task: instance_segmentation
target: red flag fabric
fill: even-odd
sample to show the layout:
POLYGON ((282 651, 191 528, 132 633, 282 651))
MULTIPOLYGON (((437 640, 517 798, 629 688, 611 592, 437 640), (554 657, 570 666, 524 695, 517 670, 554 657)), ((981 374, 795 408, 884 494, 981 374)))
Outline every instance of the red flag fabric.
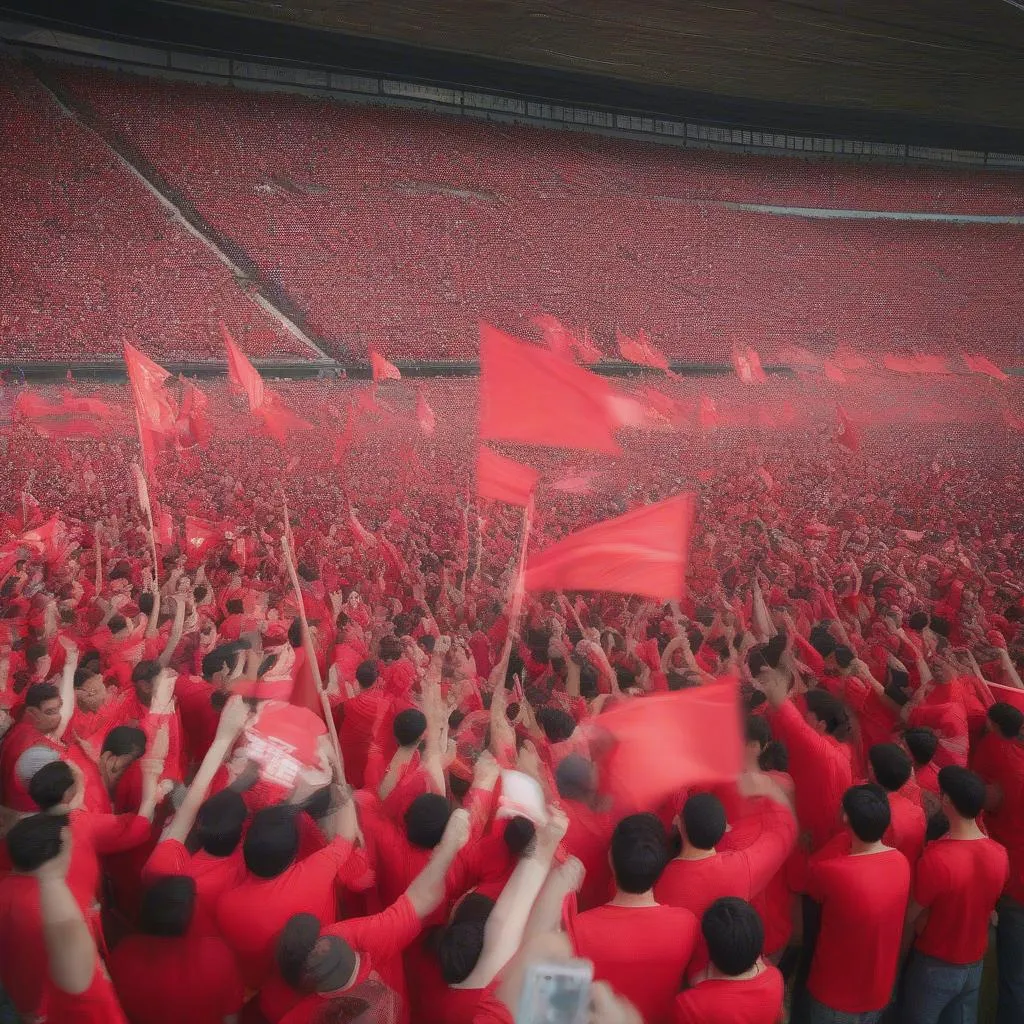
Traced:
POLYGON ((401 380, 401 374, 399 369, 375 351, 371 351, 370 356, 372 379, 376 382, 382 380, 401 380))
POLYGON ((764 383, 766 379, 758 353, 751 346, 744 349, 734 348, 732 354, 732 361, 738 377, 743 383, 748 385, 764 383))
POLYGON ((551 489, 569 494, 580 495, 593 493, 596 474, 592 472, 568 475, 557 480, 551 484, 551 489))
POLYGON ((620 353, 626 360, 637 364, 664 371, 669 370, 669 363, 666 357, 653 344, 642 328, 634 339, 616 330, 616 341, 620 353))
POLYGON ((173 546, 174 542, 174 526, 171 514, 165 510, 158 511, 154 508, 154 528, 155 538, 157 545, 164 548, 173 546))
POLYGON ((261 407, 253 411, 262 422, 264 432, 276 440, 280 444, 284 444, 289 433, 293 431, 312 429, 312 424, 304 420, 283 404, 279 396, 274 392, 267 389, 264 394, 264 401, 261 407))
POLYGON ((847 383, 847 376, 843 369, 835 363, 825 359, 823 366, 825 377, 831 382, 836 384, 843 385, 847 383))
POLYGON ((377 387, 375 383, 361 389, 357 398, 357 407, 364 412, 376 412, 380 410, 380 406, 377 400, 377 387))
POLYGON ((595 721, 596 732, 611 737, 612 746, 601 767, 602 789, 614 796, 616 805, 624 810, 648 810, 658 806, 687 786, 735 780, 742 768, 742 748, 740 702, 737 681, 730 681, 619 702, 595 721))
POLYGON ((236 390, 246 395, 250 411, 255 411, 264 405, 264 383, 258 372, 237 346, 225 325, 221 321, 220 328, 227 354, 229 384, 236 390))
POLYGON ((713 429, 719 425, 721 421, 716 402, 711 398, 707 396, 701 396, 698 409, 698 424, 701 429, 708 430, 713 429))
POLYGON ((28 388, 18 394, 12 409, 12 419, 23 421, 43 436, 51 438, 102 437, 108 432, 112 411, 109 406, 97 399, 76 398, 65 390, 61 390, 59 402, 49 402, 28 388))
POLYGON ((892 354, 888 354, 883 357, 883 365, 892 372, 911 374, 949 374, 950 370, 946 358, 941 356, 931 355, 903 356, 892 354))
POLYGON ((158 453, 175 438, 178 414, 176 405, 163 386, 171 374, 125 341, 123 348, 131 392, 137 415, 144 466, 148 476, 153 474, 158 453))
POLYGON ((433 436, 436 426, 436 417, 421 388, 417 396, 417 418, 420 428, 426 436, 433 436))
POLYGON ((647 387, 642 390, 641 397, 650 410, 662 417, 670 424, 675 425, 681 418, 681 408, 679 403, 654 388, 647 387))
POLYGON ((480 437, 484 439, 517 441, 526 444, 589 450, 617 455, 621 450, 613 435, 618 420, 610 402, 614 390, 605 380, 539 347, 522 342, 485 323, 481 323, 480 437))
POLYGON ((194 447, 207 448, 212 435, 212 428, 207 414, 208 400, 204 392, 190 382, 185 382, 183 386, 181 409, 178 421, 178 438, 183 447, 194 447))
POLYGON ((837 407, 837 415, 840 427, 840 431, 837 437, 838 442, 846 447, 851 451, 858 451, 860 447, 860 438, 858 432, 849 419, 848 415, 841 407, 837 407))
POLYGON ((55 563, 64 559, 71 548, 66 526, 59 516, 55 515, 41 525, 24 533, 21 538, 21 544, 34 547, 47 562, 55 563))
POLYGON ((527 506, 535 490, 539 474, 536 470, 496 453, 485 445, 481 445, 478 452, 477 469, 477 492, 480 497, 496 500, 516 505, 527 506))
POLYGON ((573 355, 573 340, 570 333, 557 318, 549 314, 543 314, 533 318, 533 324, 540 328, 545 343, 554 354, 566 359, 571 359, 573 355))
POLYGON ((831 361, 840 369, 849 372, 853 372, 868 369, 869 365, 868 360, 864 357, 855 353, 845 346, 840 346, 836 350, 831 361))
POLYGON ((1017 688, 994 683, 986 683, 987 686, 995 702, 1009 703, 1024 712, 1024 689, 1017 688))
POLYGON ((964 362, 968 369, 975 373, 985 375, 997 380, 1004 381, 1010 381, 1010 376, 984 356, 980 355, 964 355, 964 362))
POLYGON ((683 596, 690 535, 695 511, 694 496, 688 492, 655 504, 643 506, 616 518, 599 523, 573 534, 529 558, 525 575, 525 588, 530 591, 547 590, 600 590, 639 595, 665 600, 677 599, 683 596))
POLYGON ((349 525, 355 539, 360 543, 367 547, 375 547, 377 542, 376 538, 371 532, 366 529, 356 516, 354 511, 350 507, 349 514, 349 525))
POLYGON ((220 528, 214 524, 193 516, 186 516, 184 528, 185 551, 190 560, 196 564, 214 547, 222 540, 222 534, 220 528))

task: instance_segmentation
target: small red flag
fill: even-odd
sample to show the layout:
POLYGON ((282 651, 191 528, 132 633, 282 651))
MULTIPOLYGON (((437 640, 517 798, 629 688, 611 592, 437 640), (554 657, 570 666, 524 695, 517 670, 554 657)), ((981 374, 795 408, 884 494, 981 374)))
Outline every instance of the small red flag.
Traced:
POLYGON ((517 441, 526 444, 589 450, 617 455, 621 450, 613 435, 619 421, 610 401, 614 391, 605 380, 537 346, 521 342, 485 323, 481 323, 480 436, 485 439, 517 441))
POLYGON ((599 523, 573 534, 528 559, 524 585, 527 590, 603 590, 669 600, 683 595, 690 534, 694 517, 695 504, 693 494, 682 494, 661 502, 641 507, 622 516, 599 523))
POLYGON ((888 369, 894 372, 909 374, 947 374, 951 372, 945 357, 932 355, 901 356, 893 354, 888 354, 883 357, 883 365, 888 369))
POLYGON ((536 470, 496 453, 485 445, 481 445, 478 452, 477 469, 477 492, 480 497, 522 506, 528 505, 536 487, 539 474, 536 470))
POLYGON ((383 380, 401 380, 401 374, 399 369, 375 351, 371 351, 370 356, 372 379, 376 382, 383 380))
POLYGON ((986 375, 994 379, 1002 381, 1009 381, 1010 377, 1001 369, 983 355, 964 355, 964 362, 968 369, 975 373, 986 375))
POLYGON ((846 447, 851 451, 858 451, 860 447, 860 439, 859 434, 849 419, 846 413, 841 407, 837 407, 837 414, 840 427, 840 431, 837 437, 838 442, 846 447))
POLYGON ((759 356, 755 349, 748 347, 744 349, 734 348, 732 355, 733 364, 738 377, 743 383, 748 385, 764 383, 766 378, 759 356))
POLYGON ((642 328, 634 339, 616 330, 616 341, 620 353, 626 360, 637 364, 664 371, 669 370, 669 362, 662 352, 655 347, 642 328))
POLYGON ((229 384, 236 390, 246 395, 249 405, 249 409, 253 412, 262 407, 265 401, 263 381, 258 372, 237 346, 226 326, 221 321, 220 328, 227 354, 229 384))
POLYGON ((222 534, 220 528, 216 525, 193 516, 186 516, 184 529, 185 549, 190 561, 196 564, 214 547, 222 540, 222 534))
POLYGON ((154 530, 156 543, 161 547, 171 547, 174 543, 174 526, 172 517, 170 513, 164 510, 158 511, 154 508, 154 530))
POLYGON ((55 563, 64 559, 71 548, 66 526, 59 516, 55 515, 43 524, 24 533, 21 538, 21 543, 35 548, 47 562, 55 563))
POLYGON ((125 341, 123 349, 131 391, 138 419, 143 460, 147 475, 152 475, 158 452, 175 437, 178 414, 175 403, 163 386, 171 374, 125 341))
POLYGON ((417 418, 420 428, 426 436, 431 436, 434 434, 436 426, 436 417, 421 388, 418 390, 417 403, 417 418))

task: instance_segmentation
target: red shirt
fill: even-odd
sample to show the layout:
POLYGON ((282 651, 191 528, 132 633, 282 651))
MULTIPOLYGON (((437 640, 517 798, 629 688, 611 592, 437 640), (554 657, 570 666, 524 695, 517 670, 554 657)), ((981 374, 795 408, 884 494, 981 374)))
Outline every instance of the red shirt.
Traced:
POLYGON ((989 918, 1010 875, 1006 850, 992 839, 958 840, 946 836, 928 844, 918 864, 913 887, 914 900, 929 911, 928 918, 914 945, 921 953, 954 964, 964 965, 974 963, 983 957, 987 948, 989 918))
POLYGON ((841 828, 839 812, 843 795, 852 784, 851 752, 849 747, 830 736, 816 732, 791 702, 787 701, 770 716, 773 734, 786 745, 790 758, 789 771, 795 783, 795 804, 800 828, 809 833, 813 851, 819 849, 841 828))
POLYGON ((763 890, 783 865, 796 841, 796 822, 789 809, 772 800, 758 800, 756 815, 760 817, 760 830, 755 839, 743 849, 726 849, 700 860, 677 858, 669 863, 655 887, 655 895, 660 903, 689 910, 699 921, 705 910, 721 896, 736 896, 748 901, 763 890))
POLYGON ((887 793, 891 816, 891 823, 883 838, 885 844, 899 850, 906 858, 913 873, 924 846, 927 826, 926 816, 921 806, 901 793, 887 793))
POLYGON ((27 1019, 44 1015, 50 990, 46 951, 43 935, 38 882, 33 876, 11 873, 0 879, 0 983, 20 1014, 27 1019))
POLYGON ((71 812, 69 819, 72 838, 72 857, 67 876, 67 883, 83 911, 89 911, 96 902, 99 894, 101 872, 98 856, 122 851, 142 844, 149 838, 152 826, 148 819, 134 814, 117 815, 92 813, 84 810, 71 812))
POLYGON ((828 856, 828 850, 808 865, 806 887, 808 894, 822 904, 821 927, 808 981, 808 989, 815 999, 833 1009, 848 1013, 862 1013, 880 1010, 889 1003, 895 981, 903 924, 909 899, 911 871, 903 853, 891 849, 877 854, 828 856))
POLYGON ((674 1003, 697 945, 699 934, 698 920, 689 910, 665 906, 641 907, 620 907, 608 904, 580 914, 569 915, 566 926, 575 955, 593 961, 595 980, 607 981, 616 991, 634 1004, 647 1024, 666 1024, 671 1021, 674 1003))
POLYGON ((365 784, 364 776, 370 744, 378 725, 389 718, 391 697, 380 688, 375 686, 341 703, 338 707, 344 711, 338 726, 339 740, 344 760, 347 781, 358 790, 365 784))
POLYGON ((564 800, 563 808, 569 820, 569 828, 563 840, 563 847, 568 855, 577 857, 583 865, 586 872, 578 900, 581 910, 587 910, 605 903, 613 894, 612 874, 608 858, 610 840, 618 819, 613 813, 606 811, 596 811, 584 804, 574 800, 564 800))
POLYGON ((775 967, 766 966, 757 976, 747 980, 709 979, 682 993, 676 998, 674 1024, 750 1024, 774 1024, 781 1020, 784 986, 782 975, 775 967))
POLYGON ((48 1010, 48 1020, 55 1024, 128 1024, 127 1018, 119 1005, 114 989, 101 960, 97 957, 96 971, 90 988, 78 995, 70 995, 53 988, 48 1010))
POLYGON ((343 839, 336 839, 323 849, 301 861, 294 863, 275 878, 263 879, 249 873, 241 883, 222 895, 216 906, 215 917, 221 934, 236 955, 246 983, 250 988, 258 988, 272 968, 275 958, 277 937, 289 918, 298 913, 314 914, 324 926, 336 920, 335 880, 353 881, 366 875, 367 865, 364 855, 343 839))
POLYGON ((222 939, 211 936, 188 936, 181 938, 167 938, 144 935, 133 935, 121 940, 110 957, 110 971, 124 1010, 134 1024, 222 1024, 224 1018, 241 1011, 244 1000, 244 987, 233 955, 222 939))
POLYGON ((371 794, 363 791, 358 798, 362 830, 367 843, 367 850, 377 875, 377 892, 382 906, 389 906, 398 900, 429 860, 434 851, 415 846, 408 839, 404 831, 387 817, 379 800, 371 794))
POLYGON ((969 739, 967 717, 963 707, 959 702, 951 701, 944 703, 928 703, 917 706, 909 713, 908 724, 912 726, 928 726, 937 732, 940 738, 933 759, 937 769, 953 764, 966 767, 968 755, 969 739))
POLYGON ((1018 740, 1009 740, 996 733, 986 733, 978 745, 973 759, 972 768, 990 785, 997 786, 1001 794, 998 804, 994 810, 985 812, 985 823, 990 836, 1006 848, 1009 858, 1011 874, 1006 893, 1024 904, 1024 746, 1018 740))
POLYGON ((25 720, 12 726, 0 745, 0 801, 3 805, 18 811, 38 811, 38 807, 28 794, 27 787, 17 778, 16 771, 17 762, 23 753, 34 746, 50 747, 61 756, 66 752, 65 744, 50 735, 44 735, 32 724, 25 720))

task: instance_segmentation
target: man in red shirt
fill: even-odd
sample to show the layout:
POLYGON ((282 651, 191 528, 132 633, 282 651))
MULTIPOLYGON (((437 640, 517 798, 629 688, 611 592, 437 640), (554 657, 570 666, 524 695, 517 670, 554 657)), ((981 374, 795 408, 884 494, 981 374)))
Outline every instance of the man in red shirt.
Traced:
POLYGON ((905 1024, 933 1024, 946 1019, 976 1020, 978 1002, 990 917, 1009 878, 1009 863, 1005 848, 981 832, 976 820, 984 808, 986 793, 984 779, 965 768, 951 764, 938 772, 943 808, 951 826, 948 835, 928 844, 918 864, 913 887, 913 898, 907 925, 918 924, 913 956, 905 977, 905 997, 901 1021, 905 1024))
POLYGON ((390 730, 390 722, 392 698, 378 682, 378 668, 376 662, 367 660, 360 664, 356 670, 356 681, 361 691, 357 696, 342 701, 334 711, 347 778, 355 789, 361 789, 365 783, 365 770, 370 745, 375 734, 385 729, 390 730))
POLYGON ((926 817, 921 805, 900 791, 911 781, 912 767, 909 756, 896 744, 884 743, 872 746, 869 751, 869 769, 871 781, 877 783, 887 794, 891 816, 891 823, 884 837, 884 842, 904 854, 913 872, 924 846, 926 830, 926 817))
POLYGON ((60 736, 70 718, 73 708, 69 707, 65 718, 62 696, 57 687, 50 683, 39 683, 31 686, 26 692, 22 719, 7 734, 0 749, 0 794, 3 804, 16 810, 27 811, 35 809, 27 790, 27 781, 19 778, 16 768, 19 757, 32 746, 48 746, 61 756, 66 750, 60 736))
POLYGON ((595 979, 606 981, 634 1004, 648 1024, 669 1024, 678 989, 696 949, 698 938, 698 919, 687 909, 661 905, 654 896, 654 887, 668 860, 667 838, 660 820, 653 814, 635 814, 620 820, 612 835, 610 854, 616 889, 613 899, 605 905, 567 918, 566 929, 576 956, 593 961, 595 979))
POLYGON ((737 897, 724 897, 717 900, 705 911, 701 921, 701 931, 710 961, 709 966, 690 982, 693 986, 676 997, 674 1024, 716 1024, 727 1020, 732 1024, 777 1024, 782 1015, 784 981, 778 969, 765 964, 761 958, 765 931, 759 916, 752 906, 737 897))
POLYGON ((822 918, 807 984, 808 1020, 815 1024, 834 1021, 839 1013, 852 1024, 877 1024, 891 998, 899 959, 901 934, 910 892, 910 866, 902 853, 885 845, 882 840, 892 820, 885 792, 875 784, 851 787, 843 797, 843 818, 850 836, 837 836, 833 843, 809 859, 805 891, 822 906, 822 918))

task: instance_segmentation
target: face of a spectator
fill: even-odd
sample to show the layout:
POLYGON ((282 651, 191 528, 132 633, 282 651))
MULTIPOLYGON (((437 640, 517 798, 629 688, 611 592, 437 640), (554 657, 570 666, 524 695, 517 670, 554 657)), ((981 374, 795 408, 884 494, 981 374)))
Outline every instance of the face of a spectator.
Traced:
POLYGON ((97 674, 90 677, 75 692, 77 707, 84 712, 95 712, 106 703, 108 694, 101 675, 97 674))
POLYGON ((60 722, 61 708, 61 700, 58 696, 45 701, 38 707, 26 709, 26 715, 39 732, 45 735, 49 735, 55 732, 60 722))

